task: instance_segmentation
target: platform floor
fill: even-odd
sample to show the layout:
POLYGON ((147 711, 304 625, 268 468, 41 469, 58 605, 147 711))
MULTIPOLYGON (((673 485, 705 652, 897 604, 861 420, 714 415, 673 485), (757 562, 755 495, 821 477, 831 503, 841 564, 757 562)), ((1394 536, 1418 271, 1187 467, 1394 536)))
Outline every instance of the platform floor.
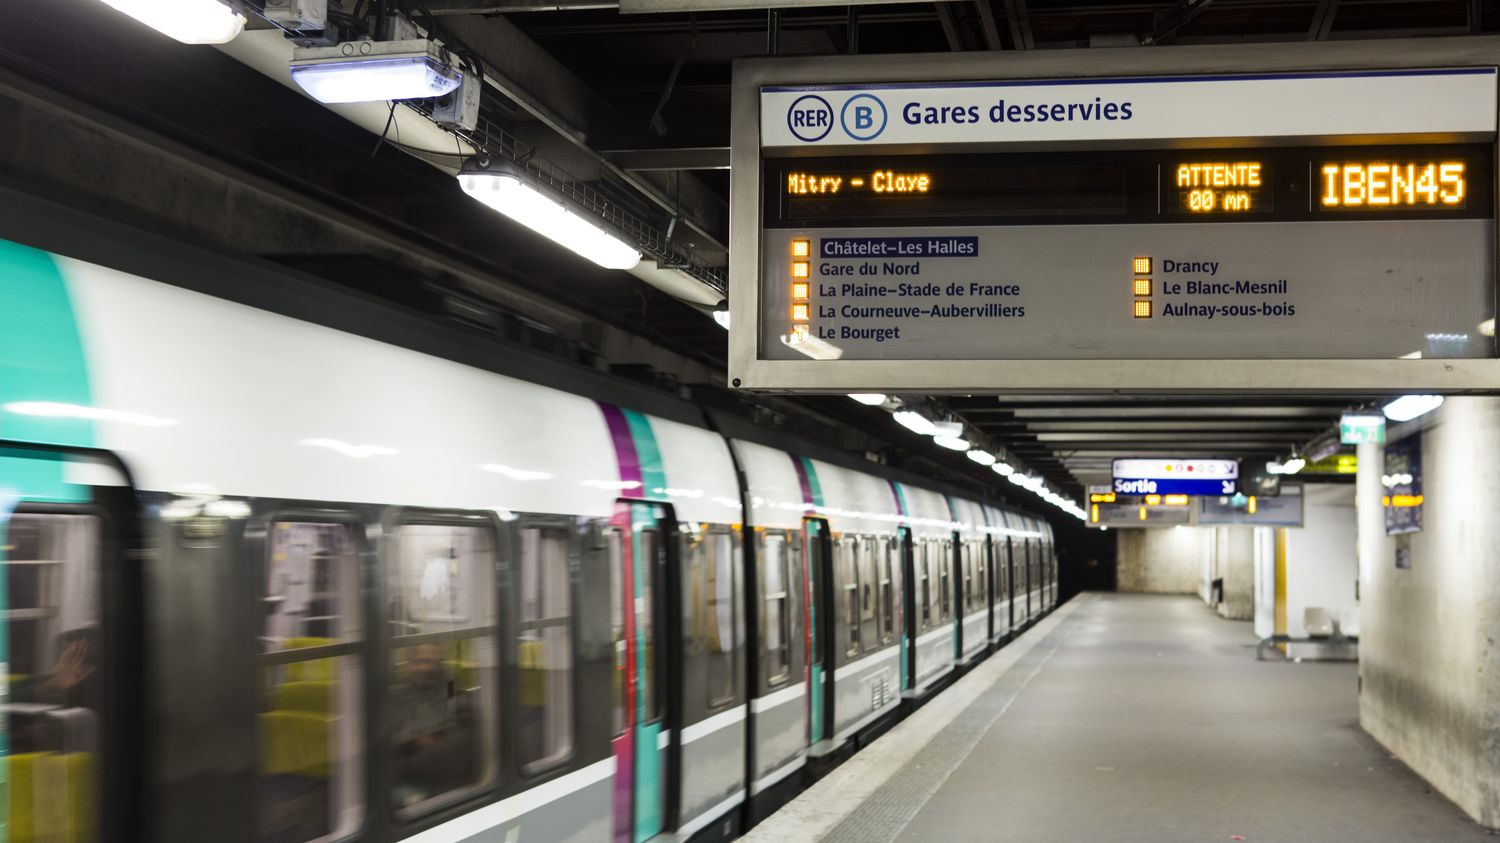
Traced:
POLYGON ((1069 603, 751 832, 751 840, 908 841, 1248 841, 1252 843, 1403 843, 1495 840, 1358 728, 1356 668, 1353 664, 1256 662, 1250 624, 1221 620, 1194 597, 1085 595, 1069 603))

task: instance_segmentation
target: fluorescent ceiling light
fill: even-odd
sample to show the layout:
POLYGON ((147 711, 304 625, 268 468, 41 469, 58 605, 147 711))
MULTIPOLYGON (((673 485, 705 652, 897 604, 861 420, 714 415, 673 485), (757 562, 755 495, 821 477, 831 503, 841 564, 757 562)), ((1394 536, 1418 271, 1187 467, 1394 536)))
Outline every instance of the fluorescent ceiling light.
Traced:
POLYGON ((165 427, 180 424, 177 420, 124 411, 100 408, 61 402, 33 401, 19 401, 3 405, 6 411, 20 415, 39 417, 76 419, 81 420, 123 423, 146 427, 165 427))
POLYGON ((1295 457, 1282 463, 1282 470, 1280 473, 1291 475, 1297 473, 1305 467, 1306 461, 1300 457, 1295 457))
POLYGON ((107 5, 180 42, 188 44, 222 44, 230 41, 240 34, 246 23, 246 18, 218 0, 101 0, 107 5))
POLYGON ((897 423, 918 434, 930 436, 936 434, 936 428, 930 419, 918 412, 907 410, 901 410, 892 414, 893 418, 897 423))
POLYGON ((290 64, 290 78, 309 95, 322 103, 344 103, 432 98, 442 96, 458 88, 464 75, 444 59, 435 44, 425 38, 388 42, 356 41, 333 46, 297 49, 290 64))
POLYGON ((549 473, 540 471, 521 469, 502 464, 482 464, 481 469, 501 475, 517 481, 525 481, 550 479, 554 476, 549 473))
POLYGON ((861 404, 868 406, 881 406, 886 402, 887 398, 886 394, 876 393, 850 393, 847 397, 861 404))
POLYGON ((1024 474, 1016 473, 1012 473, 1008 476, 1008 480, 1012 483, 1026 487, 1027 479, 1024 474))
POLYGON ((714 320, 718 324, 726 331, 730 329, 731 323, 731 312, 727 309, 715 309, 712 314, 714 320))
POLYGON ((963 437, 964 430, 962 422, 942 421, 933 422, 936 434, 953 437, 963 437))
POLYGON ((952 450, 960 451, 964 451, 968 449, 970 444, 968 441, 960 437, 951 436, 939 434, 934 436, 934 442, 941 447, 952 450))
POLYGON ((1443 405, 1444 397, 1440 395, 1422 395, 1406 395, 1392 401, 1384 406, 1383 412, 1386 417, 1397 422, 1405 422, 1419 417, 1443 405))
POLYGON ((329 438, 313 438, 301 440, 296 444, 328 449, 350 458, 363 459, 375 456, 390 456, 400 452, 395 449, 378 445, 348 443, 341 440, 329 438))
POLYGON ((998 461, 992 466, 992 470, 1003 476, 1012 476, 1017 472, 1014 467, 1003 461, 998 461))
POLYGON ((983 466, 994 466, 997 461, 996 457, 988 451, 977 449, 971 449, 967 454, 969 459, 983 466))
POLYGON ((489 165, 472 160, 464 165, 458 177, 462 189, 473 198, 544 236, 605 268, 628 270, 640 263, 641 252, 591 219, 566 207, 522 179, 518 171, 504 164, 489 165))

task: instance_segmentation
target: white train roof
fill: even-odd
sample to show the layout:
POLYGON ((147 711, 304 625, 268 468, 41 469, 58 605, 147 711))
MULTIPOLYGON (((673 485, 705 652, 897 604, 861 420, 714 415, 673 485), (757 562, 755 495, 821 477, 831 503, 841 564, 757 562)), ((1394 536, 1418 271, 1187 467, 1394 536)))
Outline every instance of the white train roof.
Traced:
POLYGON ((683 520, 738 523, 742 516, 733 466, 722 438, 706 430, 652 417, 639 432, 654 439, 659 458, 639 480, 629 477, 601 405, 586 398, 74 260, 58 258, 84 339, 93 405, 112 412, 95 420, 96 443, 123 456, 143 490, 427 507, 607 516, 619 497, 656 497, 672 502, 683 520))

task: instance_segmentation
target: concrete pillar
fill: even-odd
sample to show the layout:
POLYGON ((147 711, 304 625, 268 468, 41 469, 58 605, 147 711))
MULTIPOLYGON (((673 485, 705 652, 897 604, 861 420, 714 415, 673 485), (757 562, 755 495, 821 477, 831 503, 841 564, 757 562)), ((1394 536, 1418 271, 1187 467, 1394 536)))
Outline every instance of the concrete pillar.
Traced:
POLYGON ((1117 587, 1120 592, 1187 594, 1198 593, 1202 560, 1199 528, 1173 527, 1164 528, 1122 529, 1117 531, 1117 587))
POLYGON ((1360 445, 1357 493, 1358 550, 1361 585, 1360 724, 1385 747, 1485 826, 1500 827, 1500 612, 1500 519, 1494 515, 1500 492, 1500 398, 1450 397, 1442 408, 1410 424, 1392 427, 1387 442, 1410 436, 1421 437, 1424 500, 1423 530, 1397 538, 1385 535, 1382 501, 1383 448, 1379 445, 1360 445), (1396 567, 1397 544, 1410 553, 1410 568, 1396 567))
POLYGON ((1219 576, 1223 578, 1223 598, 1217 609, 1221 616, 1233 620, 1252 620, 1254 616, 1254 528, 1246 526, 1221 527, 1219 576))

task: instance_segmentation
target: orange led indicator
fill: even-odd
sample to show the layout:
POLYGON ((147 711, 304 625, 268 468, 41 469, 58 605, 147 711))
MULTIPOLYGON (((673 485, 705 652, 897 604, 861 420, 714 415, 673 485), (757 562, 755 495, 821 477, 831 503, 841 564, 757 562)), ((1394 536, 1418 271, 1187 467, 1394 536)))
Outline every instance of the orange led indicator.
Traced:
POLYGON ((1147 319, 1152 318, 1152 305, 1150 299, 1140 299, 1133 302, 1133 316, 1138 319, 1143 318, 1147 319))
POLYGON ((1143 521, 1147 521, 1147 510, 1145 506, 1139 508, 1139 520, 1143 521))
POLYGON ((1185 506, 1188 502, 1188 496, 1184 494, 1170 494, 1163 497, 1164 503, 1169 506, 1185 506))
POLYGON ((1098 503, 1115 503, 1116 497, 1112 491, 1107 493, 1097 493, 1091 494, 1091 502, 1098 503))
POLYGON ((1091 508, 1091 519, 1094 523, 1098 523, 1100 519, 1099 508, 1098 504, 1093 504, 1091 508))
POLYGON ((1161 496, 1153 494, 1145 496, 1145 501, 1148 506, 1156 506, 1161 504, 1162 500, 1161 496))
POLYGON ((792 240, 792 257, 808 257, 810 254, 810 241, 806 240, 792 240))
POLYGON ((809 277, 809 263, 806 261, 794 261, 792 265, 792 278, 804 279, 809 277))
POLYGON ((792 284, 792 298, 800 300, 809 298, 809 284, 805 282, 797 282, 792 284))
POLYGON ((1133 293, 1137 296, 1152 296, 1152 280, 1149 278, 1136 278, 1133 282, 1133 293))
POLYGON ((1257 502, 1255 496, 1250 496, 1248 499, 1247 510, 1249 514, 1255 514, 1257 510, 1257 502))
POLYGON ((792 305, 792 319, 795 321, 806 321, 809 316, 809 312, 808 305, 804 303, 798 303, 792 305))
POLYGON ((1137 275, 1150 275, 1152 272, 1152 259, 1149 257, 1135 257, 1133 260, 1133 272, 1137 275))

